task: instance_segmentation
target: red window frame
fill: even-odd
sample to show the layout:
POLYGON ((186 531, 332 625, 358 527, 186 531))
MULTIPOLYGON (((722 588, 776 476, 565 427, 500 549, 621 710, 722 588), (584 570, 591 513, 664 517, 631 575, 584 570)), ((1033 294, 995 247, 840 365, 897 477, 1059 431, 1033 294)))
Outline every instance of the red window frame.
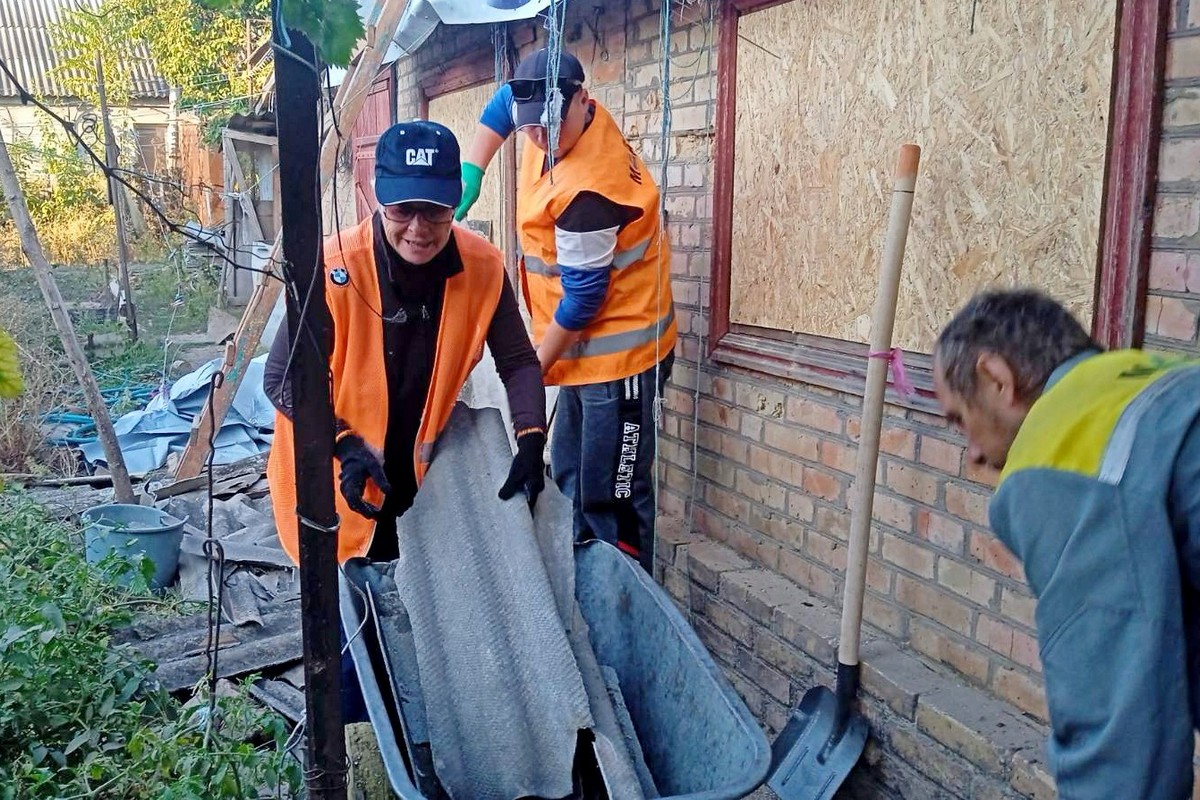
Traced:
MULTIPOLYGON (((1162 108, 1170 1, 1118 0, 1111 108, 1094 301, 1093 334, 1106 347, 1137 347, 1142 341, 1162 108)), ((727 0, 720 8, 715 158, 713 281, 708 353, 715 361, 834 389, 861 393, 865 381, 866 345, 808 334, 797 334, 732 323, 729 317, 737 72, 738 21, 742 15, 794 0, 727 0)), ((905 353, 918 396, 905 404, 925 410, 933 409, 931 359, 927 354, 905 353)))

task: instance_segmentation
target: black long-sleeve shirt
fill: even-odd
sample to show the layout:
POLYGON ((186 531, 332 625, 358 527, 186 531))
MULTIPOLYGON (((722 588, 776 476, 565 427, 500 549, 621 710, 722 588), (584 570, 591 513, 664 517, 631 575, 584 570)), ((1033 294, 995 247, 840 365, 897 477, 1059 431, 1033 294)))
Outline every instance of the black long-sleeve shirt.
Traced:
MULTIPOLYGON (((384 445, 384 465, 392 490, 385 505, 386 517, 398 516, 410 506, 417 489, 412 454, 431 379, 446 280, 464 269, 453 235, 445 248, 426 265, 413 265, 403 260, 385 238, 379 213, 373 218, 375 259, 379 274, 380 296, 379 306, 383 322, 388 392, 388 428, 384 445)), ((507 395, 514 429, 545 428, 545 396, 540 366, 523 322, 512 288, 506 277, 486 338, 507 395)), ((265 367, 264 389, 276 408, 291 419, 292 400, 287 370, 289 338, 286 323, 276 335, 265 367)))

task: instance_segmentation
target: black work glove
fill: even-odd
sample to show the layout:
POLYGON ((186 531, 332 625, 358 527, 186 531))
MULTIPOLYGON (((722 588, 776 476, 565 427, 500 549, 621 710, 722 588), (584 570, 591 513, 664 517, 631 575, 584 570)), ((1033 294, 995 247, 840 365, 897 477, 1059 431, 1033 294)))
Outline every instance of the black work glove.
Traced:
POLYGON ((372 479, 385 495, 390 492, 390 487, 379 459, 359 436, 351 434, 343 437, 335 444, 334 453, 341 463, 340 480, 341 493, 350 509, 368 518, 376 518, 382 509, 366 502, 362 497, 368 479, 372 479))
POLYGON ((513 497, 519 489, 524 489, 531 510, 536 502, 537 497, 545 487, 545 477, 544 454, 546 436, 544 432, 535 430, 523 433, 517 440, 517 452, 513 459, 509 474, 498 495, 501 500, 507 500, 513 497))

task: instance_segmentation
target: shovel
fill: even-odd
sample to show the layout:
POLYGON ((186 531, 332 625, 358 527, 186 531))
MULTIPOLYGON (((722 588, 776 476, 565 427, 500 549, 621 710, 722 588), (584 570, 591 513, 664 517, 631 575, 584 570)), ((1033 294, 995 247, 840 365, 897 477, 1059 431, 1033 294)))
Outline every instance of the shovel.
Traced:
POLYGON ((873 315, 852 511, 848 559, 839 642, 835 692, 820 686, 807 691, 773 746, 773 760, 768 786, 783 800, 831 800, 863 752, 869 728, 866 718, 853 710, 860 679, 859 648, 870 529, 882 416, 902 261, 908 231, 921 148, 911 143, 900 148, 878 290, 873 315))

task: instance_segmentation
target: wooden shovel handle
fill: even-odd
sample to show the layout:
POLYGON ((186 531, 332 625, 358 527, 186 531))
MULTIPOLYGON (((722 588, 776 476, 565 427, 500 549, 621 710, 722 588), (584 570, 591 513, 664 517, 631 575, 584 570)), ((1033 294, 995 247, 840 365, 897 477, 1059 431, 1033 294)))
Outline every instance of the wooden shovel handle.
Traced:
MULTIPOLYGON (((849 665, 858 665, 862 613, 881 425, 889 362, 885 358, 869 357, 867 368, 855 482, 853 487, 849 549, 838 655, 839 663, 849 665)), ((915 143, 901 146, 895 177, 891 205, 870 336, 870 353, 887 353, 891 348, 902 262, 908 233, 921 150, 915 143)))

